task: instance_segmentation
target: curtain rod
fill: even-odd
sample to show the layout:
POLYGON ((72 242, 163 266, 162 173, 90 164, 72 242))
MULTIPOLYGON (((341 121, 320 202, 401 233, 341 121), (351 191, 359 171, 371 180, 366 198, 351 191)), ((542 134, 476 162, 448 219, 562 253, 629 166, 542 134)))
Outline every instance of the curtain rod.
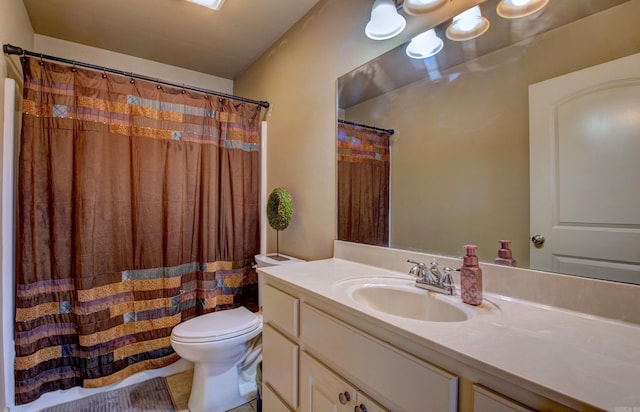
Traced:
POLYGON ((11 55, 25 55, 64 63, 77 66, 121 75, 133 78, 162 84, 174 87, 198 92, 250 103, 258 105, 265 108, 269 108, 270 104, 266 101, 259 101, 215 91, 192 86, 188 86, 158 79, 147 76, 105 67, 81 62, 59 57, 42 54, 25 50, 19 47, 8 44, 3 44, 3 53, 11 55))
POLYGON ((380 128, 376 127, 349 121, 343 120, 338 120, 339 123, 362 127, 378 131, 388 132, 391 136, 395 133, 394 129, 388 129, 380 128))

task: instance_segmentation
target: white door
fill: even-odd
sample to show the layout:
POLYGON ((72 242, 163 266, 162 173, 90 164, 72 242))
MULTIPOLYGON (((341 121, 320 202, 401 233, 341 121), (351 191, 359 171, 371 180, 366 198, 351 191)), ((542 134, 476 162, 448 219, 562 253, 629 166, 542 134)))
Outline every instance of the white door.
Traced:
POLYGON ((640 53, 535 84, 529 86, 530 118, 530 235, 544 237, 544 243, 538 247, 531 243, 531 268, 634 283, 640 283, 640 53))

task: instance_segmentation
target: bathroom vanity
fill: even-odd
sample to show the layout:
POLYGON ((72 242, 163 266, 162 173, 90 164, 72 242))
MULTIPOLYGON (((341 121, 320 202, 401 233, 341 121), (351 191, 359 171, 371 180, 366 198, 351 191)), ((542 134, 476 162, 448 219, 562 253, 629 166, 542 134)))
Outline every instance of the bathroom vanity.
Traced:
POLYGON ((611 410, 640 407, 640 328, 637 324, 615 321, 486 292, 483 304, 477 307, 461 304, 459 296, 448 296, 415 288, 413 278, 404 273, 334 258, 280 267, 259 269, 264 278, 263 301, 264 320, 263 343, 263 404, 266 411, 476 411, 481 412, 520 411, 611 410))

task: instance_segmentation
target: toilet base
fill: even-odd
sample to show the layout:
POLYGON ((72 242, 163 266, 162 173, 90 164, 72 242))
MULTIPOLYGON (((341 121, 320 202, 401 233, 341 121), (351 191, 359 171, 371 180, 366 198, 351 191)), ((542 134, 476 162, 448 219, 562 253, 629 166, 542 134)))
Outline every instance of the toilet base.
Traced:
POLYGON ((256 388, 247 390, 246 384, 242 385, 244 394, 240 394, 238 371, 236 366, 221 374, 215 375, 210 374, 210 366, 206 364, 200 364, 196 363, 194 367, 194 372, 191 393, 188 403, 189 410, 192 412, 225 412, 251 401, 256 398, 256 388))

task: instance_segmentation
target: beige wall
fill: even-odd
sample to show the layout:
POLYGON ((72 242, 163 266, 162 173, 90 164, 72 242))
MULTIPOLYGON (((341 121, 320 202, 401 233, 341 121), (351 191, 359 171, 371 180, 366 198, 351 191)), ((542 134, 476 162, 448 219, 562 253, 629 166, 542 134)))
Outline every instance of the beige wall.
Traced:
POLYGON ((440 81, 421 80, 348 109, 346 119, 386 128, 393 128, 399 132, 399 140, 392 145, 391 190, 391 246, 402 249, 418 250, 458 257, 463 253, 462 244, 478 243, 480 259, 490 261, 496 257, 499 238, 511 239, 514 255, 520 266, 529 267, 529 192, 528 85, 640 51, 640 26, 636 23, 640 11, 640 1, 633 1, 556 29, 529 41, 490 54, 442 73, 440 81), (607 41, 584 41, 603 38, 607 41))
MULTIPOLYGON (((271 102, 272 108, 266 119, 269 123, 267 171, 268 191, 280 186, 286 187, 292 194, 294 202, 294 214, 291 225, 280 235, 280 252, 306 259, 330 258, 336 231, 335 179, 336 79, 374 57, 402 43, 413 35, 478 1, 465 0, 448 3, 446 7, 428 17, 407 17, 407 28, 399 37, 385 41, 373 41, 364 36, 364 28, 370 16, 372 0, 321 0, 318 4, 235 81, 235 94, 271 102)), ((275 251, 275 232, 269 229, 269 251, 275 251)))

